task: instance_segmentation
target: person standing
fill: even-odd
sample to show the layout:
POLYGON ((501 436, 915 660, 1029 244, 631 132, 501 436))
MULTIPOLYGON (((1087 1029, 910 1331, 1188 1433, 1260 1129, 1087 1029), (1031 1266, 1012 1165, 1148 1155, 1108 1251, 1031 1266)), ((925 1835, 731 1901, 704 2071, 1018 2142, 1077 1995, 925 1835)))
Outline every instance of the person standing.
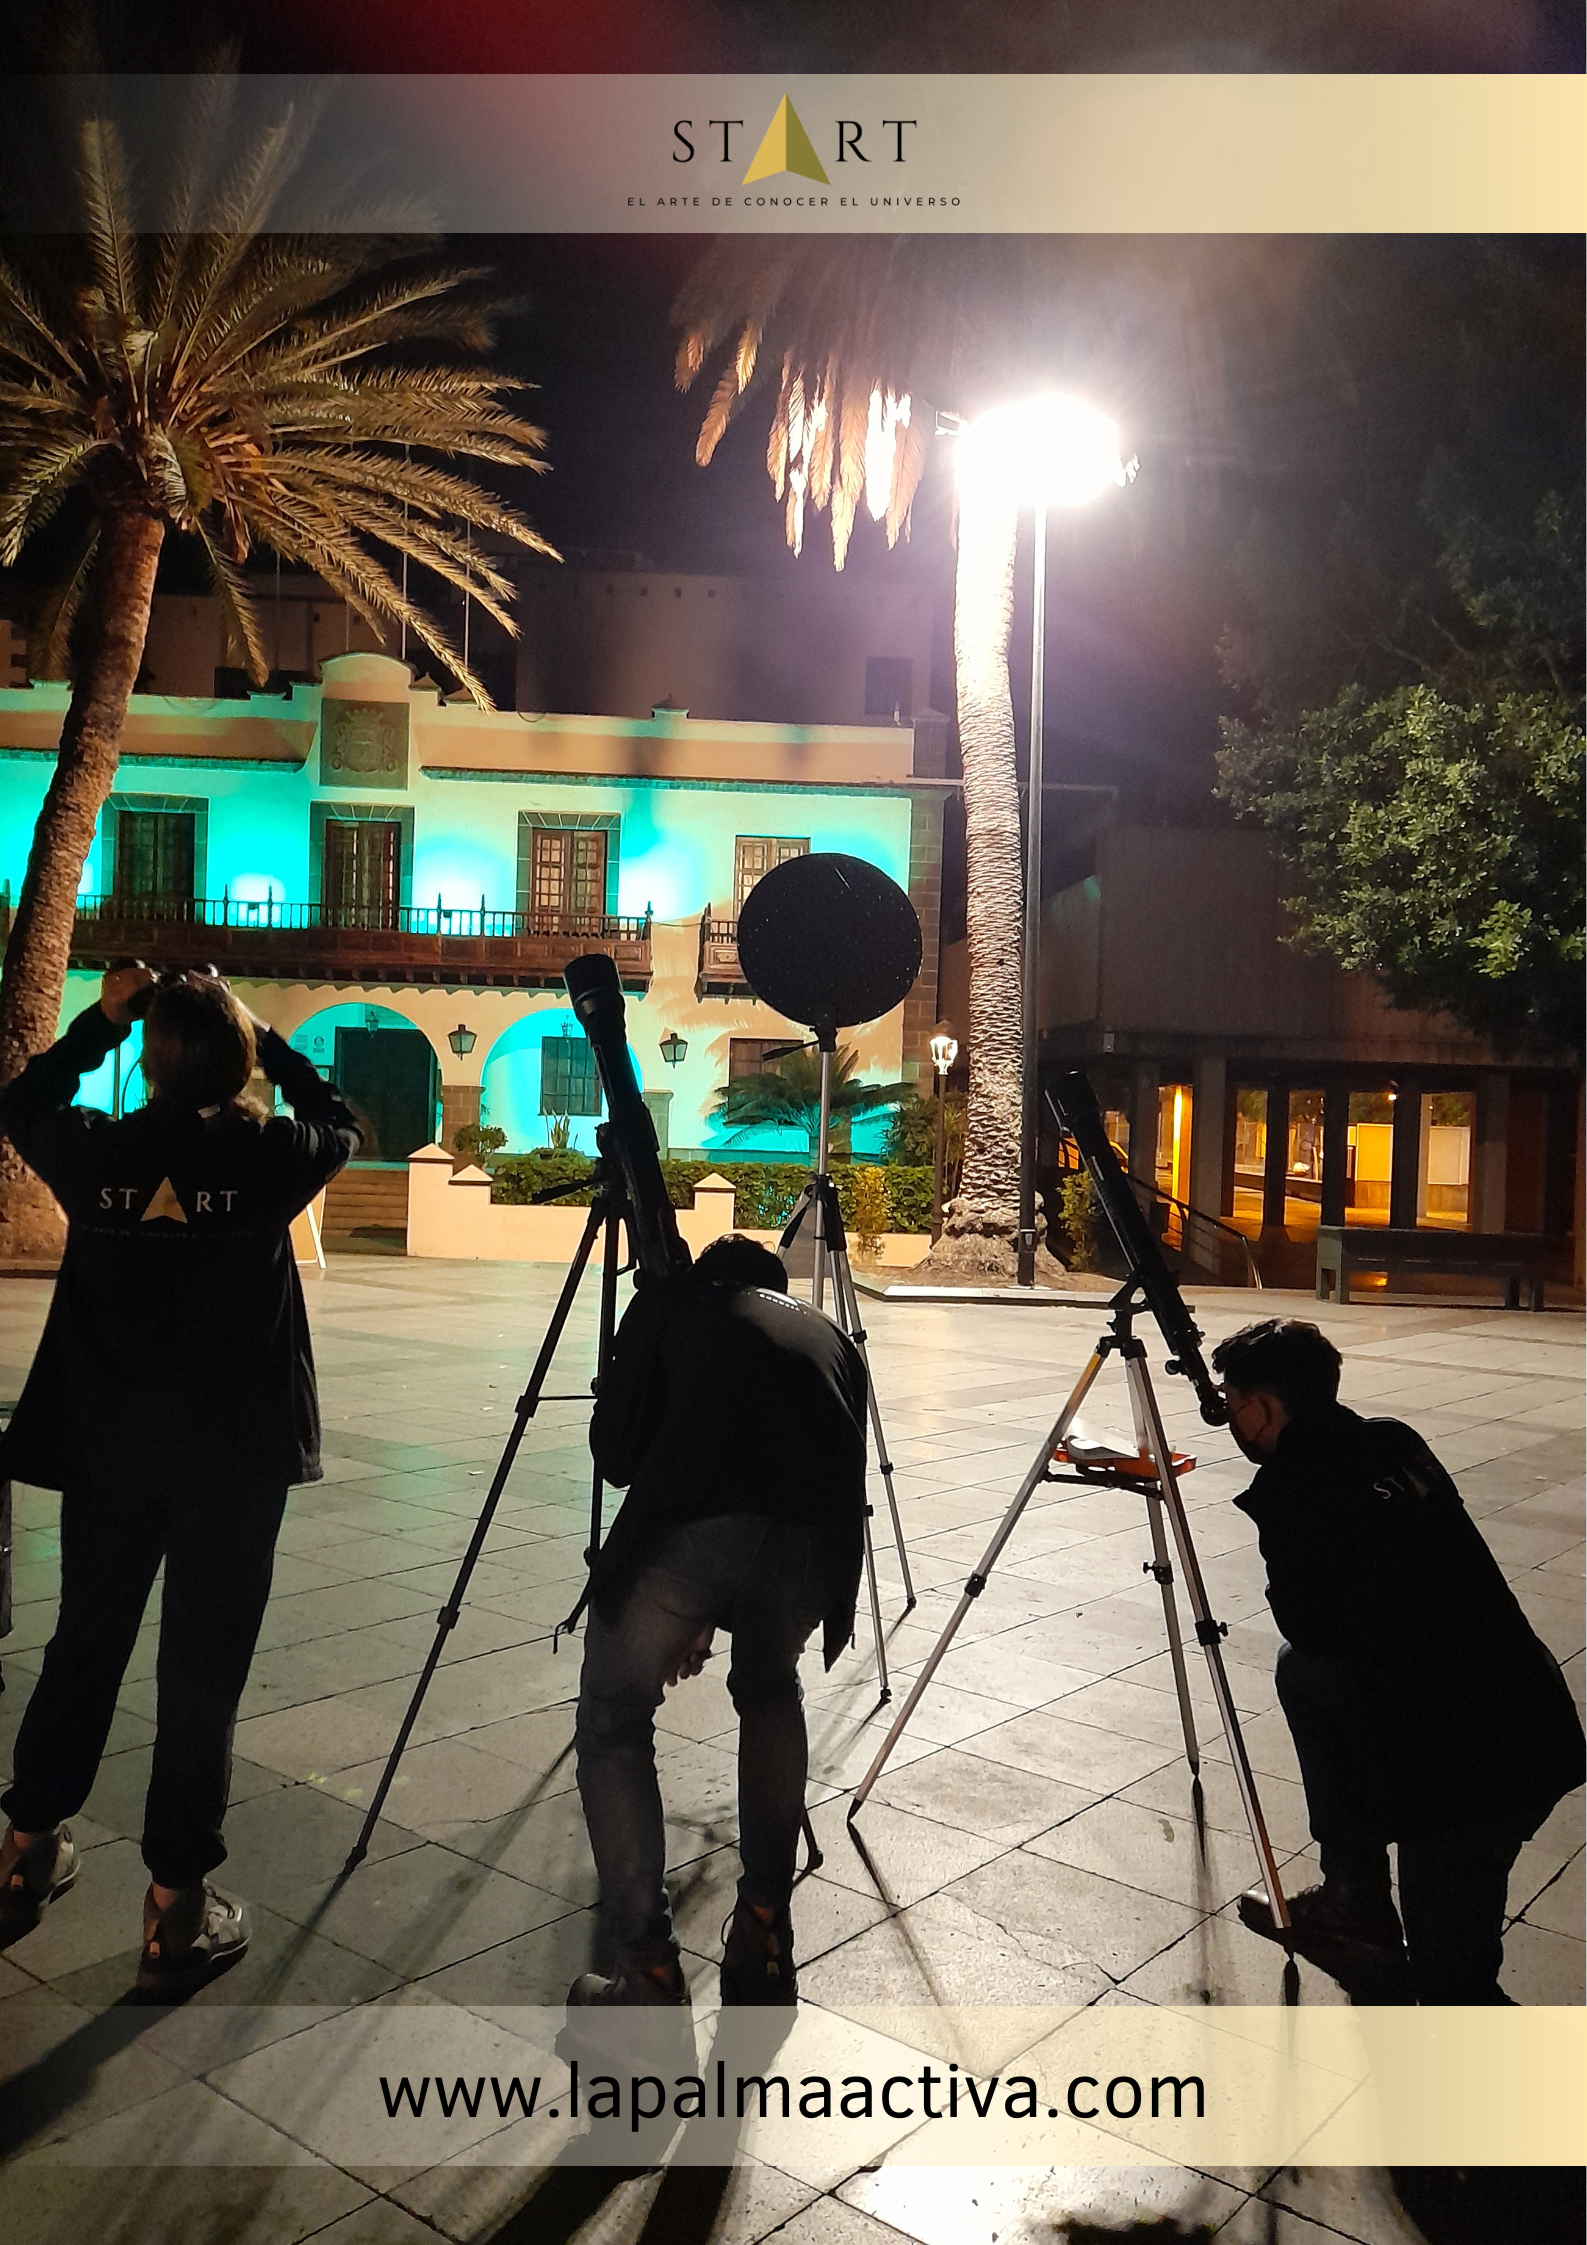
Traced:
MULTIPOLYGON (((1587 1772, 1582 1726, 1558 1663, 1534 1632, 1448 1474, 1416 1431, 1392 1419, 1364 1419, 1337 1402, 1341 1356, 1315 1325, 1272 1318, 1236 1331, 1213 1350, 1237 1446, 1260 1470, 1236 1504, 1256 1523, 1271 1609, 1283 1636, 1276 1667, 1277 1693, 1295 1745, 1323 1878, 1288 1902, 1297 1946, 1313 1942, 1397 1958, 1403 1948, 1417 2001, 1427 2004, 1498 2004, 1508 1874, 1523 1843, 1587 1772), (1391 1890, 1388 1843, 1397 1842, 1399 1911, 1391 1890)), ((1242 1922, 1265 1937, 1279 1939, 1265 1895, 1253 1891, 1239 1905, 1242 1922)))
POLYGON ((235 1715, 268 1598, 275 1545, 289 1484, 320 1479, 318 1404, 306 1311, 289 1234, 292 1219, 359 1148, 359 1126, 330 1085, 211 974, 155 976, 136 965, 106 974, 100 999, 0 1094, 0 1126, 63 1206, 69 1229, 53 1300, 29 1377, 0 1447, 0 1474, 61 1491, 61 1591, 57 1626, 16 1739, 0 1860, 0 1943, 18 1938, 79 1875, 69 1824, 94 1785, 123 1676, 158 1568, 165 1566, 158 1655, 156 1731, 141 1848, 149 1871, 137 1987, 182 1995, 242 1956, 250 1936, 246 1907, 208 1879, 222 1861, 235 1715), (80 1083, 128 1033, 141 1014, 148 1104, 119 1120, 73 1102, 80 1083), (294 1117, 266 1116, 243 1094, 257 1063, 293 1105, 294 1117))
POLYGON ((742 1874, 720 1974, 724 2004, 793 2004, 797 1991, 790 1909, 808 1753, 797 1661, 818 1624, 828 1667, 851 1637, 864 1541, 867 1373, 857 1348, 828 1318, 791 1298, 780 1258, 753 1241, 736 1236, 713 1243, 688 1271, 640 1284, 620 1326, 593 1413, 589 1443, 604 1479, 629 1492, 593 1568, 576 1729, 578 1782, 599 1879, 610 1976, 586 1974, 570 1989, 569 2005, 687 2003, 665 1885, 664 1817, 655 1764, 654 1715, 666 1685, 700 1673, 718 1627, 733 1640, 727 1685, 739 1718, 738 1789, 742 1874))

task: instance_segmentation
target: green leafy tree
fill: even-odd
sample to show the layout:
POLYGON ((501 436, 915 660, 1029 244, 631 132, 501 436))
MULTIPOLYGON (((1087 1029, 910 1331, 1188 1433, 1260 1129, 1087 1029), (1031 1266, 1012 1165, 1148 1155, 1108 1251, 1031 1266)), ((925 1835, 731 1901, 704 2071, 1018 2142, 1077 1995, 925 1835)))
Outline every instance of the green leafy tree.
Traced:
MULTIPOLYGON (((818 1146, 820 1101, 820 1055, 803 1046, 786 1056, 773 1068, 745 1076, 717 1089, 707 1118, 725 1125, 729 1143, 739 1143, 755 1133, 773 1129, 791 1129, 805 1134, 813 1156, 818 1146)), ((832 1057, 830 1109, 834 1124, 849 1124, 855 1116, 894 1105, 905 1095, 905 1085, 864 1083, 856 1080, 857 1056, 852 1047, 840 1046, 832 1057)))
POLYGON ((1558 494, 1546 494, 1527 526, 1506 533, 1476 511, 1443 462, 1424 491, 1422 515, 1442 536, 1432 567, 1403 581, 1367 674, 1318 705, 1225 722, 1220 791, 1240 815, 1263 823, 1300 879, 1291 903, 1299 942, 1377 976, 1395 1005, 1446 1013, 1502 1049, 1570 1049, 1580 1045, 1583 942, 1582 576, 1579 526, 1558 494))
POLYGON ((1569 1048, 1580 1042, 1583 958, 1583 732, 1563 697, 1523 693, 1459 703, 1421 685, 1370 702, 1358 687, 1267 736, 1232 729, 1222 760, 1224 792, 1235 806, 1266 824, 1302 881, 1292 905, 1303 943, 1378 976, 1394 1004, 1447 1014, 1501 1047, 1569 1048))
MULTIPOLYGON (((319 237, 289 230, 290 192, 313 137, 313 118, 288 100, 260 125, 243 120, 239 80, 215 68, 194 73, 159 145, 136 171, 114 112, 116 77, 43 78, 31 161, 50 208, 50 231, 17 231, 0 253, 0 565, 13 565, 41 531, 55 572, 33 630, 32 674, 70 679, 71 693, 0 976, 0 1083, 50 1042, 57 1028, 80 872, 116 768, 123 720, 142 657, 161 546, 172 531, 196 540, 207 559, 238 655, 257 684, 269 670, 246 560, 256 544, 315 572, 370 626, 402 625, 486 702, 485 691, 439 625, 408 597, 393 561, 404 556, 463 592, 512 632, 509 578, 482 554, 475 532, 549 551, 518 513, 458 472, 457 461, 539 469, 542 434, 508 408, 511 384, 479 363, 492 331, 481 276, 389 231, 319 237)), ((0 1156, 0 1244, 25 1255, 49 1249, 60 1236, 54 1205, 8 1146, 0 1156)), ((24 175, 13 144, 8 183, 24 175)))

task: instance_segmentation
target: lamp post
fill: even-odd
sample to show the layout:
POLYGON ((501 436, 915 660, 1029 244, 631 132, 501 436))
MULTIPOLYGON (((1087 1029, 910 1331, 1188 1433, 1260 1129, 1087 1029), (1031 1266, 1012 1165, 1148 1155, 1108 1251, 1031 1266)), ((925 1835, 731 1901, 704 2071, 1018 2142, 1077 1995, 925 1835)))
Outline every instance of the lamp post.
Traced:
POLYGON ((1116 425, 1081 400, 1049 393, 990 411, 962 427, 955 453, 955 474, 1033 510, 1032 630, 1029 769, 1026 808, 1022 993, 1022 1074, 1017 1283, 1029 1287, 1035 1284, 1038 1112, 1038 978, 1041 890, 1043 716, 1047 518, 1050 508, 1081 506, 1111 487, 1130 482, 1137 463, 1120 460, 1116 425))
POLYGON ((933 1188, 931 1235, 933 1243, 940 1239, 942 1228, 943 1182, 945 1147, 945 1105, 947 1078, 957 1056, 958 1045, 950 1024, 944 1019, 936 1025, 930 1040, 930 1051, 936 1079, 936 1109, 934 1129, 933 1188))

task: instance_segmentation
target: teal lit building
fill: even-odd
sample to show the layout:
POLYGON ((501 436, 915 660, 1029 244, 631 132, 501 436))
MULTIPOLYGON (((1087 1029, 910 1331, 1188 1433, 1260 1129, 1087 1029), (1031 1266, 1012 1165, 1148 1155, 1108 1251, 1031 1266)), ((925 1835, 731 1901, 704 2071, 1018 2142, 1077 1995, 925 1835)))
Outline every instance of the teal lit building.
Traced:
MULTIPOLYGON (((736 918, 743 896, 769 866, 802 851, 845 851, 876 864, 909 891, 925 930, 925 964, 914 994, 888 1017, 851 1033, 864 1079, 891 1082, 929 1075, 927 1040, 935 1014, 943 794, 941 723, 800 726, 704 721, 667 709, 648 719, 541 715, 447 703, 394 658, 354 652, 325 660, 321 682, 231 701, 139 693, 130 703, 120 768, 83 873, 64 1015, 88 1002, 109 959, 136 954, 155 964, 213 961, 254 1009, 339 1079, 370 1118, 375 1159, 392 1163, 480 1118, 505 1130, 511 1151, 542 1145, 563 1116, 572 1145, 590 1147, 598 1108, 586 1046, 565 1004, 561 968, 581 950, 609 950, 628 991, 630 1047, 664 1144, 722 1159, 805 1154, 804 1140, 772 1133, 728 1147, 708 1114, 717 1088, 800 1030, 752 996, 737 965, 736 918)), ((0 688, 0 912, 17 895, 65 704, 64 687, 0 688)), ((136 1050, 130 1045, 83 1094, 106 1107, 140 1098, 136 1050)), ((878 1121, 855 1125, 856 1152, 880 1138, 878 1121)))

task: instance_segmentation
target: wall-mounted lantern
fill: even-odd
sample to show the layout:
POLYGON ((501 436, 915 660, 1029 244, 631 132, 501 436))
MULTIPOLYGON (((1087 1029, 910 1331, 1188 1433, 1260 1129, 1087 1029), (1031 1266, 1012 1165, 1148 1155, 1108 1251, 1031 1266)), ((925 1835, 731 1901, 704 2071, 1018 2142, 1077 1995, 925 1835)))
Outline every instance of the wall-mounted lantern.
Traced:
POLYGON ((460 1022, 448 1036, 447 1041, 452 1052, 460 1058, 470 1054, 477 1040, 476 1033, 460 1022))
POLYGON ((675 1067, 681 1064, 686 1056, 688 1048, 687 1041, 674 1030, 670 1030, 660 1042, 660 1050, 665 1063, 670 1067, 675 1067))

